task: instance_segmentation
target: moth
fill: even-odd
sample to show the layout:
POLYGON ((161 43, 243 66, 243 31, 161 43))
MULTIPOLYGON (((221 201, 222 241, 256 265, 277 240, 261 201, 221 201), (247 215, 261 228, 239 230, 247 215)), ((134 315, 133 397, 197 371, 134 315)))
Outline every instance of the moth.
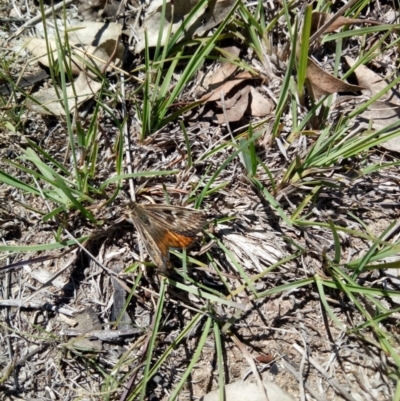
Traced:
POLYGON ((154 264, 160 269, 165 271, 170 266, 169 257, 169 248, 185 248, 192 244, 197 233, 202 230, 204 226, 208 221, 208 217, 204 212, 188 208, 175 206, 150 204, 146 205, 141 205, 132 202, 129 206, 127 211, 128 221, 134 224, 144 243, 147 251, 154 264))

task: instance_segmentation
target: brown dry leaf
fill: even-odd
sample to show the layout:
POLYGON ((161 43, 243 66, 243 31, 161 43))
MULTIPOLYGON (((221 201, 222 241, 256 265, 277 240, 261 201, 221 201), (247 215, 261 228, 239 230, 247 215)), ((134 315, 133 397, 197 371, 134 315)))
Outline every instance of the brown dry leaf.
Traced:
MULTIPOLYGON (((162 33, 161 46, 166 43, 171 22, 173 24, 172 29, 172 35, 176 32, 191 11, 197 4, 199 0, 174 0, 174 18, 172 21, 171 6, 171 0, 166 0, 166 13, 163 25, 162 10, 163 0, 153 0, 147 10, 145 19, 142 27, 136 30, 136 34, 139 39, 135 47, 135 53, 140 53, 145 47, 145 30, 147 33, 149 47, 154 47, 157 43, 159 35, 160 27, 162 27, 162 33)), ((200 36, 224 20, 233 7, 235 0, 213 0, 202 6, 185 27, 183 40, 185 38, 191 38, 194 36, 200 36)))
POLYGON ((247 110, 251 116, 257 117, 261 117, 266 115, 272 111, 273 105, 268 99, 263 96, 254 88, 250 85, 247 85, 237 90, 235 89, 241 84, 247 80, 255 78, 250 73, 245 71, 240 73, 232 79, 223 83, 210 94, 206 94, 199 100, 205 103, 212 102, 216 102, 217 108, 225 109, 225 113, 218 113, 216 116, 218 123, 235 122, 242 119, 247 110), (224 98, 224 102, 222 105, 221 94, 224 98), (226 97, 229 93, 231 96, 226 97))
MULTIPOLYGON (((46 42, 44 39, 36 38, 30 38, 25 44, 26 48, 30 51, 35 58, 35 62, 36 61, 48 67, 49 65, 49 58, 47 54, 46 42)), ((54 39, 49 39, 49 46, 51 50, 52 48, 53 57, 57 58, 56 53, 56 43, 54 39)))
MULTIPOLYGON (((73 50, 70 65, 72 74, 76 76, 82 71, 86 70, 89 75, 91 70, 88 70, 88 66, 96 67, 97 69, 102 70, 103 66, 107 64, 113 54, 114 48, 116 44, 115 40, 109 40, 97 47, 87 46, 85 51, 80 45, 70 45, 73 50)), ((27 49, 31 52, 34 57, 38 57, 34 60, 49 68, 49 58, 47 55, 46 43, 44 39, 33 38, 27 45, 27 49)), ((49 40, 49 44, 56 62, 57 59, 57 49, 56 51, 57 43, 53 40, 49 40)), ((117 64, 119 64, 123 53, 122 44, 119 44, 117 52, 119 56, 117 64)), ((109 65, 106 71, 109 71, 113 68, 109 65)))
POLYGON ((78 11, 80 16, 86 21, 94 21, 100 18, 105 7, 107 2, 107 0, 93 0, 89 1, 85 0, 78 0, 78 11))
MULTIPOLYGON (((101 88, 102 84, 98 82, 94 81, 83 73, 82 72, 74 83, 67 86, 67 93, 69 109, 71 112, 78 106, 96 94, 101 88), (75 92, 77 96, 75 103, 75 92)), ((34 102, 30 99, 27 100, 27 105, 34 111, 43 114, 51 114, 59 116, 65 116, 65 106, 58 100, 57 93, 53 86, 48 88, 42 89, 31 96, 39 103, 34 102), (44 105, 48 110, 43 107, 44 105)), ((57 92, 61 95, 62 91, 60 87, 57 92)))
POLYGON ((201 106, 199 110, 190 110, 190 111, 186 116, 185 114, 185 119, 191 127, 192 126, 197 126, 201 128, 202 129, 206 129, 210 127, 210 126, 213 122, 215 118, 215 114, 214 110, 211 109, 205 110, 204 106, 205 105, 201 106))
MULTIPOLYGON (((377 25, 381 25, 381 22, 371 20, 359 19, 348 18, 340 16, 329 25, 323 32, 326 33, 332 32, 340 28, 345 25, 352 24, 363 24, 367 23, 377 25)), ((313 12, 312 17, 311 31, 311 35, 318 31, 318 29, 326 23, 334 18, 334 15, 326 13, 320 12, 313 12)))
POLYGON ((265 97, 257 91, 254 87, 250 87, 251 96, 250 99, 250 115, 254 117, 263 117, 271 113, 274 107, 274 103, 269 99, 265 97))
POLYGON ((77 22, 75 21, 70 24, 69 28, 75 28, 67 33, 72 43, 79 43, 83 45, 89 45, 98 46, 108 40, 113 40, 117 41, 119 36, 121 35, 122 28, 120 24, 114 23, 92 22, 77 22))
MULTIPOLYGON (((307 68, 307 74, 309 89, 314 99, 317 99, 324 95, 339 92, 349 92, 360 91, 364 88, 348 84, 341 80, 322 70, 313 60, 309 58, 307 68)), ((332 23, 320 34, 334 31, 345 25, 365 23, 381 25, 377 21, 357 19, 347 18, 341 16, 335 19, 335 15, 318 12, 313 12, 312 16, 311 35, 315 33, 326 23, 332 20, 332 23)), ((300 41, 296 49, 297 55, 300 50, 300 41)))
MULTIPOLYGON (((113 60, 114 65, 120 66, 124 51, 124 45, 118 41, 121 33, 121 25, 113 23, 108 24, 93 22, 88 22, 77 24, 75 21, 68 26, 75 29, 68 33, 69 38, 69 42, 73 51, 71 66, 73 75, 78 75, 81 71, 87 69, 86 64, 90 58, 89 64, 97 66, 101 70, 114 54, 115 49, 115 56, 113 60)), ((45 39, 33 38, 28 40, 25 44, 27 48, 33 55, 37 61, 48 67, 49 61, 45 39)), ((57 44, 55 39, 50 37, 49 40, 49 45, 52 50, 54 59, 57 60, 57 44)))
POLYGON ((254 78, 249 72, 245 71, 240 73, 214 90, 211 94, 207 93, 208 94, 203 95, 200 101, 207 102, 215 101, 221 99, 221 91, 225 95, 229 93, 233 88, 246 80, 254 78))
POLYGON ((307 78, 312 85, 312 89, 313 95, 315 99, 321 96, 326 94, 330 94, 338 92, 354 92, 361 91, 364 87, 349 84, 335 77, 321 69, 311 58, 308 58, 307 73, 307 78))
POLYGON ((369 122, 371 121, 373 129, 380 130, 396 122, 400 123, 400 106, 389 102, 376 101, 371 105, 363 112, 356 117, 361 117, 369 126, 369 122))
POLYGON ((237 102, 239 98, 243 92, 240 90, 237 91, 237 92, 233 94, 233 96, 227 98, 226 99, 224 95, 224 102, 222 102, 222 100, 217 101, 214 103, 218 106, 216 107, 220 108, 220 109, 224 107, 227 109, 234 107, 237 102))
POLYGON ((264 364, 270 363, 274 360, 276 359, 272 354, 269 354, 265 355, 260 355, 256 357, 255 358, 256 361, 262 363, 266 363, 264 364))
POLYGON ((249 100, 250 86, 246 86, 238 91, 229 102, 229 105, 233 104, 229 109, 225 103, 225 113, 216 114, 217 120, 219 124, 235 122, 240 121, 243 117, 247 109, 249 104, 249 100))
MULTIPOLYGON (((384 79, 367 67, 363 65, 359 65, 354 71, 358 80, 359 84, 367 89, 362 90, 362 93, 371 97, 375 95, 388 86, 384 79)), ((400 93, 392 88, 380 98, 381 101, 385 100, 397 105, 400 105, 400 93)), ((345 60, 351 68, 357 61, 346 55, 345 60)))
MULTIPOLYGON (((389 102, 376 101, 356 118, 356 122, 367 129, 371 126, 373 130, 381 130, 397 122, 398 124, 397 128, 400 128, 400 106, 389 102)), ((381 144, 380 146, 388 150, 393 151, 400 152, 400 137, 398 137, 381 144)))
POLYGON ((231 76, 235 73, 238 68, 238 66, 230 63, 225 62, 216 70, 214 74, 212 74, 210 80, 208 84, 208 88, 216 87, 220 85, 224 82, 231 76))
MULTIPOLYGON (((206 88, 210 88, 217 87, 227 80, 231 76, 235 73, 238 68, 238 66, 229 62, 223 62, 217 70, 212 73, 208 82, 204 82, 207 84, 206 88)), ((240 52, 239 48, 235 46, 233 46, 222 49, 225 57, 234 60, 239 56, 240 52)))
MULTIPOLYGON (((90 59, 90 62, 95 65, 98 69, 102 70, 105 64, 109 63, 111 57, 113 57, 115 50, 115 58, 113 58, 113 64, 120 67, 124 52, 124 47, 122 43, 118 42, 118 43, 113 39, 108 39, 100 44, 100 45, 94 48, 92 52, 87 52, 86 56, 85 54, 86 59, 90 59)), ((113 70, 111 66, 108 66, 107 71, 113 70)))

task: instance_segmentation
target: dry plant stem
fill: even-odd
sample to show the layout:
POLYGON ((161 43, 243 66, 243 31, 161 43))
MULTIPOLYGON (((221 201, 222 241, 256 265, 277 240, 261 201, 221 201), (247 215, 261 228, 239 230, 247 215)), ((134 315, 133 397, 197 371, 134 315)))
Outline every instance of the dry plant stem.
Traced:
MULTIPOLYGON (((15 38, 21 34, 25 28, 27 28, 38 23, 42 21, 44 15, 40 14, 39 14, 28 21, 19 28, 17 32, 16 32, 7 39, 6 38, 5 44, 6 44, 11 40, 15 38)), ((45 11, 44 16, 47 17, 53 13, 53 12, 57 12, 67 6, 73 3, 75 1, 73 0, 64 0, 64 1, 60 3, 53 7, 51 7, 47 10, 45 11)))
MULTIPOLYGON (((194 307, 186 303, 187 299, 178 292, 175 292, 172 286, 170 290, 171 295, 170 299, 167 301, 169 302, 176 305, 181 308, 193 311, 195 313, 200 313, 204 315, 206 317, 213 317, 215 316, 209 313, 208 313, 201 309, 197 308, 194 307)), ((142 290, 147 293, 154 297, 158 298, 159 294, 144 287, 141 287, 141 291, 142 290)))
MULTIPOLYGON (((103 76, 104 75, 108 67, 111 63, 115 57, 117 50, 118 45, 120 38, 120 36, 119 35, 115 42, 115 45, 113 51, 108 60, 103 67, 101 72, 103 76)), ((120 70, 121 74, 123 71, 120 70)), ((115 69, 115 66, 114 67, 115 69)))
POLYGON ((78 330, 72 329, 68 329, 62 330, 61 334, 73 337, 78 337, 76 336, 83 337, 93 339, 98 339, 102 341, 114 341, 121 340, 122 338, 135 336, 143 331, 141 329, 135 328, 136 329, 124 330, 90 330, 86 332, 78 330))
POLYGON ((8 265, 6 265, 0 268, 0 271, 6 271, 18 268, 27 265, 31 265, 31 264, 44 262, 49 260, 58 259, 71 252, 77 247, 73 245, 72 249, 69 249, 59 255, 55 256, 45 256, 21 261, 8 265))
POLYGON ((309 354, 309 348, 305 339, 306 331, 304 327, 304 325, 301 321, 300 311, 297 313, 300 323, 301 331, 299 334, 303 342, 304 349, 308 350, 307 351, 307 355, 306 353, 303 354, 302 359, 300 365, 300 369, 299 371, 301 380, 299 381, 300 391, 300 397, 301 401, 305 401, 306 400, 305 396, 304 387, 304 368, 306 360, 306 358, 309 354))
POLYGON ((225 92, 221 91, 221 100, 222 108, 224 116, 228 131, 230 135, 233 142, 236 143, 236 142, 230 127, 229 120, 228 116, 227 116, 225 104, 224 93, 225 92))
MULTIPOLYGON (((127 116, 126 100, 125 93, 125 82, 124 75, 121 74, 121 98, 122 112, 122 116, 125 122, 123 126, 123 132, 126 152, 125 154, 127 165, 128 174, 133 174, 132 164, 130 140, 129 135, 126 116, 127 116)), ((136 202, 136 198, 133 178, 130 178, 129 181, 130 195, 131 201, 136 202)), ((138 242, 140 258, 143 262, 144 258, 144 250, 142 242, 139 240, 138 242)), ((144 264, 141 265, 142 270, 146 270, 144 264)))
MULTIPOLYGON (((44 289, 52 285, 52 282, 66 270, 73 264, 76 259, 77 250, 74 250, 69 260, 63 268, 56 273, 42 285, 39 289, 35 290, 32 294, 25 299, 25 302, 27 302, 44 289)), ((24 306, 23 304, 20 306, 24 306)))
MULTIPOLYGON (((331 378, 331 375, 327 373, 325 369, 320 365, 310 356, 306 357, 310 363, 318 370, 320 374, 322 374, 329 384, 344 398, 348 401, 356 401, 354 397, 345 389, 338 383, 336 379, 331 378)), ((302 355, 306 353, 303 349, 296 344, 295 345, 294 343, 293 348, 302 355)))
MULTIPOLYGON (((15 84, 17 86, 18 86, 20 82, 23 78, 25 72, 29 64, 27 63, 25 63, 25 64, 21 70, 21 71, 15 84)), ((8 102, 6 104, 7 107, 11 105, 12 105, 14 99, 13 98, 12 93, 9 97, 8 102)))
MULTIPOLYGON (((130 148, 130 142, 128 128, 126 121, 127 112, 125 92, 125 80, 123 75, 121 75, 121 97, 122 117, 125 122, 123 126, 123 133, 125 145, 126 153, 126 157, 128 174, 133 174, 132 166, 132 162, 130 148)), ((130 177, 129 182, 131 200, 136 203, 136 199, 134 187, 134 181, 130 177)))
POLYGON ((311 37, 309 41, 310 45, 311 46, 315 40, 317 40, 320 35, 331 25, 341 16, 343 15, 346 10, 359 1, 360 0, 351 0, 350 2, 346 4, 340 9, 338 11, 334 16, 316 31, 311 37))
MULTIPOLYGON (((304 379, 300 374, 299 372, 297 372, 291 364, 283 359, 282 359, 281 363, 282 363, 284 367, 290 374, 297 379, 299 383, 305 380, 304 379)), ((311 386, 306 383, 304 383, 304 387, 313 398, 318 401, 324 401, 324 398, 321 398, 321 396, 315 392, 315 390, 310 387, 311 386)))
POLYGON ((123 7, 126 7, 127 0, 122 0, 119 5, 117 10, 115 14, 115 22, 118 22, 118 20, 120 17, 121 11, 123 7))
POLYGON ((356 375, 354 371, 353 374, 353 375, 358 384, 362 390, 370 396, 372 401, 379 401, 378 399, 373 396, 369 390, 365 385, 362 380, 361 381, 357 374, 356 375))
MULTIPOLYGON (((10 271, 5 273, 4 288, 4 293, 5 299, 8 299, 9 297, 11 281, 10 271)), ((7 335, 7 345, 8 355, 10 363, 13 363, 10 361, 13 361, 14 357, 13 348, 11 342, 11 340, 9 335, 7 335)), ((8 308, 4 311, 5 315, 5 324, 7 328, 11 331, 10 320, 9 310, 8 308)), ((7 264, 9 263, 9 258, 7 258, 8 263, 7 264)))
MULTIPOLYGON (((0 377, 0 384, 4 383, 8 378, 11 374, 15 373, 15 369, 16 367, 24 365, 31 357, 44 350, 48 348, 49 344, 45 344, 37 347, 30 352, 21 359, 18 361, 13 360, 15 359, 11 359, 5 370, 3 370, 2 375, 2 377, 0 377)), ((16 388, 18 386, 18 382, 14 374, 14 380, 16 388)))
POLYGON ((392 229, 387 233, 386 234, 381 240, 388 241, 391 236, 397 231, 400 226, 400 220, 398 220, 392 229))
POLYGON ((263 390, 265 397, 265 401, 270 401, 269 400, 266 389, 265 388, 258 370, 255 364, 253 357, 249 352, 244 344, 238 339, 236 335, 232 334, 231 338, 237 346, 241 351, 247 362, 250 366, 252 370, 256 380, 259 388, 263 390))
POLYGON ((330 369, 330 365, 334 362, 335 359, 337 359, 337 351, 335 351, 335 350, 340 349, 345 338, 346 330, 342 330, 339 335, 337 341, 334 343, 333 344, 328 341, 331 345, 334 350, 333 351, 332 352, 330 357, 328 361, 325 365, 325 369, 328 370, 330 369))
POLYGON ((68 237, 75 242, 78 247, 84 252, 100 267, 111 275, 118 279, 118 274, 111 270, 106 267, 95 258, 94 255, 89 252, 83 245, 78 242, 68 230, 64 228, 65 231, 68 237))
POLYGON ((11 17, 7 18, 0 18, 0 23, 15 22, 21 22, 25 20, 25 18, 15 17, 11 17))
POLYGON ((47 349, 50 344, 48 342, 47 344, 43 344, 35 348, 22 358, 15 363, 15 367, 20 366, 24 364, 33 356, 47 349))
MULTIPOLYGON (((153 317, 153 319, 149 328, 149 331, 142 346, 140 351, 139 352, 140 356, 138 358, 138 366, 142 366, 143 365, 151 338, 151 337, 154 333, 154 327, 156 319, 156 315, 154 312, 153 317)), ((125 401, 129 395, 129 393, 130 393, 137 376, 139 369, 136 369, 136 370, 131 377, 129 381, 125 386, 125 391, 121 394, 120 401, 125 401)), ((158 305, 161 301, 159 298, 158 303, 158 305)), ((156 309, 159 308, 157 304, 156 309)))
POLYGON ((137 27, 139 22, 140 16, 142 12, 143 5, 140 5, 139 7, 134 10, 138 13, 137 14, 134 23, 129 27, 130 33, 128 41, 129 44, 132 45, 133 40, 133 36, 137 42, 139 39, 137 35, 135 33, 136 27, 137 27))
POLYGON ((28 308, 42 310, 52 311, 66 315, 72 317, 74 313, 72 310, 54 305, 50 305, 47 301, 31 301, 27 302, 27 300, 9 299, 4 300, 0 300, 0 307, 9 307, 28 308))
POLYGON ((87 57, 91 59, 95 60, 100 63, 104 63, 101 73, 104 75, 106 71, 106 69, 110 66, 115 70, 122 74, 127 75, 125 76, 130 76, 130 74, 122 69, 115 65, 112 61, 115 57, 117 49, 118 41, 117 41, 115 46, 113 52, 107 61, 93 54, 89 54, 87 50, 83 50, 75 45, 71 45, 71 48, 77 53, 83 54, 82 55, 82 57, 87 57))

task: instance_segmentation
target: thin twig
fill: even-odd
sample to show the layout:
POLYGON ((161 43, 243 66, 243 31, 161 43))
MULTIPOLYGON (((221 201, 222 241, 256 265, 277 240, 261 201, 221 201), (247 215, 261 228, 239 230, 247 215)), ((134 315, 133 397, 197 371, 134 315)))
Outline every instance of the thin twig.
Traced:
MULTIPOLYGON (((343 388, 343 387, 337 380, 332 378, 330 374, 319 364, 310 356, 307 356, 307 360, 317 369, 320 374, 322 374, 329 384, 344 398, 348 401, 356 401, 355 399, 347 389, 343 388)), ((305 352, 301 347, 296 344, 293 344, 293 348, 302 355, 306 353, 305 352)))
POLYGON ((42 310, 55 311, 53 312, 61 313, 68 316, 73 316, 76 311, 55 305, 51 305, 48 301, 36 301, 32 300, 28 302, 24 299, 7 299, 5 300, 0 300, 0 307, 9 307, 28 308, 42 310))
POLYGON ((37 23, 41 22, 44 17, 48 17, 50 15, 54 12, 56 12, 73 3, 74 0, 64 0, 64 1, 60 3, 53 7, 51 7, 44 12, 44 15, 40 14, 32 18, 21 26, 20 28, 5 41, 6 44, 11 40, 15 38, 21 34, 26 28, 36 25, 37 23))
POLYGON ((250 365, 259 388, 264 394, 266 401, 270 401, 269 400, 266 388, 265 388, 262 380, 258 370, 255 364, 253 356, 250 353, 247 349, 245 345, 238 339, 236 335, 232 334, 231 338, 233 341, 241 351, 248 364, 250 365))
MULTIPOLYGON (((122 117, 124 122, 123 127, 124 144, 126 149, 125 158, 126 156, 128 175, 133 173, 132 165, 131 150, 129 134, 128 129, 128 125, 126 119, 127 114, 128 116, 126 104, 125 89, 125 82, 124 75, 121 74, 121 99, 122 117)), ((134 185, 134 181, 131 177, 129 180, 130 195, 132 201, 136 202, 136 198, 134 185)))
MULTIPOLYGON (((282 359, 281 363, 287 371, 299 381, 299 383, 304 380, 302 376, 295 369, 291 364, 284 359, 282 359)), ((321 398, 321 396, 317 393, 315 391, 309 384, 305 383, 304 382, 304 386, 307 391, 315 400, 320 401, 324 401, 325 398, 321 398)))

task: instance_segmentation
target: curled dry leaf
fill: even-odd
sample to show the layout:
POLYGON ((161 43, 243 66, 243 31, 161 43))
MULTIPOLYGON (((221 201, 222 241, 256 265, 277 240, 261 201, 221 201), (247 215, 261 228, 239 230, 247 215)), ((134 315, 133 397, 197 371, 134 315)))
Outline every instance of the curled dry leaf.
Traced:
POLYGON ((225 82, 210 93, 203 95, 200 101, 207 102, 215 101, 221 99, 221 91, 226 96, 232 89, 240 84, 245 81, 251 79, 255 79, 249 72, 245 71, 240 73, 230 80, 225 82))
MULTIPOLYGON (((123 56, 124 46, 118 41, 121 33, 121 25, 113 23, 106 24, 95 22, 88 22, 80 23, 74 22, 69 24, 69 28, 75 28, 68 32, 69 44, 72 50, 71 65, 72 73, 77 76, 80 72, 87 69, 87 64, 94 66, 101 70, 105 64, 110 62, 112 56, 114 65, 120 65, 123 56)), ((50 58, 57 60, 57 43, 54 37, 49 37, 48 42, 53 54, 51 58, 48 57, 47 51, 46 40, 37 38, 29 39, 26 43, 26 48, 35 56, 35 61, 39 62, 48 67, 50 66, 50 58)))
POLYGON ((234 95, 228 98, 225 97, 225 93, 221 93, 221 97, 220 98, 221 100, 216 101, 215 103, 218 108, 223 108, 230 109, 235 106, 238 101, 240 97, 246 97, 249 91, 249 87, 248 85, 246 86, 241 88, 234 93, 234 95), (222 96, 223 96, 224 101, 223 99, 222 101, 222 96))
MULTIPOLYGON (((376 101, 363 112, 356 117, 356 122, 366 128, 370 127, 375 130, 381 130, 393 124, 398 124, 392 129, 396 129, 400 128, 400 106, 389 102, 384 102, 376 101)), ((396 137, 380 145, 382 147, 391 151, 400 152, 400 137, 396 137)))
POLYGON ((250 101, 250 115, 254 117, 263 117, 271 113, 274 107, 274 103, 269 99, 265 97, 257 91, 255 87, 250 87, 250 92, 251 96, 250 101))
MULTIPOLYGON (((390 126, 392 131, 400 128, 400 106, 396 104, 385 101, 376 101, 365 110, 357 115, 354 120, 354 124, 353 129, 378 130, 383 130, 390 126)), ((347 115, 359 107, 365 102, 365 98, 346 96, 340 98, 332 108, 332 109, 336 110, 337 118, 341 118, 345 115, 347 115)), ((387 150, 400 152, 400 138, 398 137, 379 145, 387 150)))
POLYGON ((241 120, 245 114, 247 114, 253 117, 263 117, 270 113, 273 109, 273 103, 258 92, 257 89, 249 85, 246 85, 236 92, 232 97, 225 99, 223 104, 222 100, 216 101, 216 106, 222 109, 222 113, 216 114, 217 120, 219 124, 230 122, 236 122, 241 120))
MULTIPOLYGON (((364 87, 348 84, 321 69, 310 57, 308 60, 306 76, 309 82, 309 89, 314 99, 317 99, 324 95, 339 92, 350 92, 361 91, 364 87)), ((380 24, 379 22, 368 20, 346 18, 341 16, 337 18, 333 15, 327 13, 315 12, 312 14, 311 35, 315 34, 320 28, 330 21, 331 23, 324 30, 321 34, 335 31, 345 25, 352 24, 370 23, 371 24, 380 24)), ((299 54, 301 42, 299 42, 296 49, 296 54, 299 54)))
POLYGON ((219 124, 232 122, 236 122, 242 119, 246 112, 250 115, 256 117, 262 117, 270 113, 273 108, 272 102, 260 94, 255 88, 250 85, 242 86, 246 81, 252 79, 260 79, 260 77, 253 77, 249 72, 244 71, 220 85, 210 93, 204 94, 200 100, 205 103, 216 102, 216 106, 223 111, 215 115, 219 124), (223 104, 221 96, 225 99, 223 104))
MULTIPOLYGON (((367 67, 363 65, 359 65, 354 71, 357 78, 359 84, 366 88, 362 90, 362 93, 371 97, 375 95, 384 89, 387 88, 388 84, 384 79, 367 67)), ((400 105, 400 93, 392 88, 387 91, 380 99, 382 101, 388 101, 396 105, 400 105)), ((357 61, 346 55, 345 60, 351 68, 357 61)))
POLYGON ((381 22, 371 20, 359 19, 348 18, 341 16, 335 19, 335 15, 330 14, 321 12, 313 12, 312 16, 311 31, 311 35, 318 31, 321 27, 329 21, 333 21, 330 25, 325 28, 323 33, 327 33, 332 32, 340 28, 345 25, 354 24, 365 24, 365 23, 377 25, 381 25, 381 22))
POLYGON ((355 92, 360 91, 365 88, 361 86, 353 85, 349 84, 335 77, 321 69, 311 58, 308 58, 307 73, 307 77, 312 87, 312 92, 314 99, 316 99, 323 95, 330 94, 338 92, 355 92))
POLYGON ((223 106, 221 101, 220 104, 222 109, 223 109, 222 113, 216 114, 217 120, 219 124, 234 122, 240 121, 243 117, 248 107, 249 103, 249 96, 250 90, 249 86, 246 86, 240 90, 230 99, 226 101, 226 102, 223 106))
POLYGON ((239 66, 226 62, 221 65, 221 67, 215 73, 211 75, 211 79, 210 79, 208 87, 212 89, 213 87, 217 87, 227 80, 229 78, 237 71, 238 67, 239 66))
MULTIPOLYGON (((366 129, 381 130, 392 125, 399 123, 398 127, 400 127, 400 96, 399 92, 392 88, 382 95, 378 101, 376 101, 356 117, 355 122, 360 126, 366 129)), ((384 79, 364 65, 359 65, 354 71, 358 81, 364 88, 361 93, 371 97, 377 94, 387 87, 387 83, 384 79)), ((388 150, 393 151, 400 152, 400 138, 394 138, 380 145, 382 147, 388 150)), ((357 62, 350 57, 346 56, 345 60, 351 68, 357 62)))
MULTIPOLYGON (((209 72, 202 80, 201 84, 197 90, 196 97, 200 97, 205 92, 217 88, 221 85, 237 71, 238 66, 229 61, 225 61, 220 64, 217 69, 209 72)), ((237 59, 240 53, 240 49, 235 46, 232 46, 221 49, 221 52, 226 59, 233 60, 237 59)))
MULTIPOLYGON (((60 87, 57 93, 54 87, 50 87, 48 88, 42 89, 31 96, 36 100, 36 102, 31 99, 27 99, 27 106, 37 113, 62 116, 66 115, 65 110, 67 107, 62 100, 58 99, 58 95, 63 93, 60 87)), ((102 84, 98 82, 94 81, 83 73, 81 73, 77 80, 67 86, 68 109, 72 112, 74 109, 88 99, 94 96, 100 89, 102 84)))

